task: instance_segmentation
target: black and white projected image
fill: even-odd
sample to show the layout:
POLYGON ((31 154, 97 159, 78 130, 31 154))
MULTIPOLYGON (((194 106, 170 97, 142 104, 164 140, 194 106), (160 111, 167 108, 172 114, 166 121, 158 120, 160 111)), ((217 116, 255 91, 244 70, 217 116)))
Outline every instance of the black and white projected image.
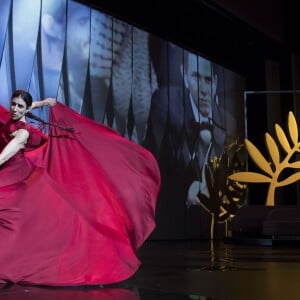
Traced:
POLYGON ((66 46, 67 70, 67 76, 68 80, 64 87, 67 88, 69 97, 67 104, 76 111, 80 113, 82 108, 87 77, 87 71, 89 62, 90 42, 90 18, 91 10, 89 7, 74 1, 68 1, 67 22, 67 39, 66 46))
POLYGON ((28 2, 23 0, 18 0, 14 1, 13 0, 12 11, 13 49, 9 49, 13 51, 13 57, 10 57, 14 67, 14 78, 10 79, 16 84, 13 89, 17 88, 28 90, 30 85, 30 81, 32 73, 38 40, 38 34, 40 22, 40 17, 41 5, 40 1, 32 1, 28 2), (24 18, 24 10, 29 17, 31 18, 24 18))
POLYGON ((113 58, 113 50, 114 46, 113 39, 113 17, 93 9, 91 10, 91 34, 90 55, 89 64, 91 100, 89 105, 84 105, 84 113, 88 116, 99 122, 103 123, 105 118, 105 112, 108 99, 111 81, 113 58))
POLYGON ((59 83, 62 71, 62 65, 65 45, 66 27, 66 0, 59 1, 51 0, 43 0, 42 3, 41 32, 41 49, 42 71, 42 97, 50 96, 56 98, 58 93, 59 83))
MULTIPOLYGON (((235 143, 238 138, 236 108, 239 99, 233 99, 234 93, 224 84, 226 71, 222 67, 201 56, 170 44, 165 49, 165 43, 158 41, 158 45, 163 47, 161 51, 153 51, 155 55, 156 69, 163 73, 157 75, 161 83, 158 89, 152 94, 150 123, 145 146, 151 149, 161 161, 161 166, 168 177, 169 189, 172 200, 176 197, 181 197, 189 205, 200 205, 196 196, 200 193, 210 198, 206 180, 205 169, 213 158, 222 156, 225 150, 231 143, 235 143), (166 55, 173 59, 168 66, 162 57, 166 55), (159 52, 162 56, 159 60, 159 52), (181 191, 176 194, 175 190, 181 191)), ((235 82, 230 83, 230 87, 234 86, 235 82)), ((242 94, 236 93, 237 98, 242 94)))

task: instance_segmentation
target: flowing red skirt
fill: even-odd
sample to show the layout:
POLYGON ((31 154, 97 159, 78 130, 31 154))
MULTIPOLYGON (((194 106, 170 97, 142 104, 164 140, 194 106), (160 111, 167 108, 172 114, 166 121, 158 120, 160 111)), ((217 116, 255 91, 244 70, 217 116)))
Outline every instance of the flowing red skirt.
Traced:
MULTIPOLYGON (((140 264, 136 252, 155 227, 155 209, 160 183, 160 176, 156 161, 146 149, 124 138, 110 128, 99 124, 78 114, 66 106, 58 103, 51 109, 50 122, 73 128, 74 132, 67 131, 51 126, 48 140, 45 145, 34 150, 26 152, 26 159, 15 159, 0 167, 0 282, 13 282, 46 285, 108 284, 125 280, 136 272, 140 264)), ((5 112, 2 108, 0 121, 6 119, 5 112)))

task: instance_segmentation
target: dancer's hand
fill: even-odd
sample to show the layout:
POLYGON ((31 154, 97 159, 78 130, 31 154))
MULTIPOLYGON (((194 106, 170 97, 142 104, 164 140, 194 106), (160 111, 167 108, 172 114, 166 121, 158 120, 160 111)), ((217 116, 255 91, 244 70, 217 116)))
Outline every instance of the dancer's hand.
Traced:
POLYGON ((56 104, 57 100, 53 98, 47 98, 42 101, 45 101, 46 105, 47 105, 52 107, 56 104))
POLYGON ((47 99, 37 101, 33 101, 33 102, 31 106, 29 109, 30 110, 41 107, 45 106, 49 106, 53 107, 56 104, 57 100, 53 98, 45 98, 47 99))

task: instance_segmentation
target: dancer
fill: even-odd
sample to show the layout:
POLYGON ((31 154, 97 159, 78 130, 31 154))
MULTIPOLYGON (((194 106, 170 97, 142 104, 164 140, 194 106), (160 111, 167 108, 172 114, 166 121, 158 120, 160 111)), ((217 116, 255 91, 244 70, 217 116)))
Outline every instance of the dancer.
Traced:
POLYGON ((4 108, 0 108, 0 122, 4 123, 0 130, 0 283, 9 282, 40 285, 61 286, 108 284, 119 282, 128 278, 136 272, 140 265, 136 252, 155 227, 155 207, 160 185, 160 177, 158 167, 151 153, 142 147, 124 138, 113 130, 84 117, 52 98, 33 102, 30 94, 22 90, 16 90, 11 97, 10 114, 4 108), (29 124, 26 117, 30 110, 45 105, 51 106, 49 133, 47 137, 29 124))

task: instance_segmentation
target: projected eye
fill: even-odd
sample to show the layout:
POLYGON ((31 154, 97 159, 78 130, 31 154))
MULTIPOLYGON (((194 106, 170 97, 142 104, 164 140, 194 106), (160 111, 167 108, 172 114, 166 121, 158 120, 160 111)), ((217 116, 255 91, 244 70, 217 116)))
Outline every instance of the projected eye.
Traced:
POLYGON ((87 24, 87 23, 89 19, 88 17, 81 17, 79 20, 79 25, 83 26, 83 25, 87 24))
POLYGON ((198 72, 193 72, 191 75, 191 76, 193 79, 197 80, 201 77, 200 76, 198 72))
POLYGON ((211 77, 205 77, 205 82, 209 84, 213 81, 212 80, 211 77))

